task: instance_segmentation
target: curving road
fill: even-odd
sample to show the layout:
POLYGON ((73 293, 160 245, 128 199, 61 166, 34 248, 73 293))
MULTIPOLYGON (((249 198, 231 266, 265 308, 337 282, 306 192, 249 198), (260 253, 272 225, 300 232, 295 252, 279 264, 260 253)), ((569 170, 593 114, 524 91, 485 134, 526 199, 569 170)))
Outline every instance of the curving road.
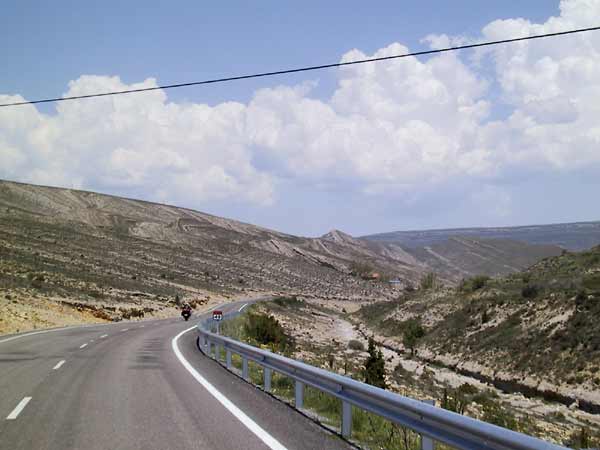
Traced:
MULTIPOLYGON (((191 322, 174 319, 90 326, 0 337, 0 450, 59 449, 141 449, 346 449, 350 446, 289 407, 241 380, 199 352, 195 346, 196 333, 190 328, 195 322, 193 317, 191 322)), ((222 307, 225 312, 241 308, 246 302, 235 302, 222 307)))

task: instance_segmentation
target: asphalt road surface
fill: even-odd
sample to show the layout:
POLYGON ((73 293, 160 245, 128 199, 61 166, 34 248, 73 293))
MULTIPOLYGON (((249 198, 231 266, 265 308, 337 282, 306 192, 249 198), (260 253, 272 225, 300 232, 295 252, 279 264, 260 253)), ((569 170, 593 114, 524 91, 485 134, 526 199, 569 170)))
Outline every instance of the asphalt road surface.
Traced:
MULTIPOLYGON (((27 333, 0 337, 0 449, 14 450, 73 449, 162 449, 348 449, 349 445, 297 412, 235 376, 199 352, 195 345, 196 333, 192 328, 200 318, 193 316, 189 323, 177 318, 162 320, 120 323, 27 333)), ((235 302, 222 307, 223 312, 241 308, 246 302, 235 302)))

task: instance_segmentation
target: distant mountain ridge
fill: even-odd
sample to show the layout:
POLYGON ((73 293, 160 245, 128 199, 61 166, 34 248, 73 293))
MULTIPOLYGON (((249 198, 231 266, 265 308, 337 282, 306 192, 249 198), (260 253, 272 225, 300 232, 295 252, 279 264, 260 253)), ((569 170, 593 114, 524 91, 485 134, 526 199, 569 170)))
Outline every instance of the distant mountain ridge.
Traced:
POLYGON ((537 245, 554 245, 569 250, 577 251, 586 250, 600 244, 600 221, 591 221, 589 222, 581 222, 541 225, 518 226, 512 227, 489 227, 425 230, 399 231, 373 234, 359 237, 361 239, 374 242, 391 242, 399 244, 406 248, 415 248, 429 246, 447 241, 454 237, 466 237, 478 239, 507 239, 537 245))

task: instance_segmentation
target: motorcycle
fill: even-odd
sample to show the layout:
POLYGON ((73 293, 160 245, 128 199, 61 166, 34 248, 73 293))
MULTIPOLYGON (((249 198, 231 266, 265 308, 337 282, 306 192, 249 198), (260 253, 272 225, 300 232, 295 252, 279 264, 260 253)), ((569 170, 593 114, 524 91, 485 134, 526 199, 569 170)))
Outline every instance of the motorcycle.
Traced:
POLYGON ((185 321, 188 321, 191 316, 191 311, 189 310, 183 310, 181 313, 181 314, 185 321))

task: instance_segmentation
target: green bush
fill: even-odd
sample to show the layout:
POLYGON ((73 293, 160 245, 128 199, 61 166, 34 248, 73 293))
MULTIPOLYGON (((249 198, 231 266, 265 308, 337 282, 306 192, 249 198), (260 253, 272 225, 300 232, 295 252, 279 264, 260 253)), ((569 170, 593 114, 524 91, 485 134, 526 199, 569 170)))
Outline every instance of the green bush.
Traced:
POLYGON ((488 276, 481 275, 479 276, 473 277, 471 280, 472 291, 478 290, 486 286, 487 282, 488 282, 489 278, 488 276))
POLYGON ((281 296, 282 297, 277 297, 272 300, 272 302, 281 307, 301 307, 304 303, 303 301, 294 296, 287 297, 281 296))
POLYGON ((565 444, 572 448, 577 449, 581 449, 598 448, 600 445, 600 434, 596 433, 592 434, 591 430, 589 428, 582 426, 580 429, 573 431, 569 439, 565 444))
POLYGON ((411 350, 411 355, 414 355, 415 349, 418 342, 425 334, 425 330, 421 324, 420 319, 411 318, 404 322, 403 341, 404 345, 411 350))
POLYGON ((385 378, 385 363, 381 349, 376 349, 374 338, 369 338, 368 349, 369 355, 365 361, 363 373, 364 377, 364 382, 371 385, 385 389, 387 386, 385 378))
POLYGON ((348 348, 352 350, 360 351, 364 351, 364 346, 362 342, 357 340, 350 340, 348 344, 348 348))
POLYGON ((490 277, 483 275, 479 275, 468 279, 463 279, 459 285, 458 290, 464 292, 474 292, 485 287, 487 283, 490 279, 490 277))
POLYGON ((533 285, 527 285, 522 289, 521 293, 523 298, 530 299, 536 298, 538 294, 538 290, 537 286, 533 285))
POLYGON ((438 287, 438 281, 437 276, 435 273, 431 272, 426 274, 421 278, 420 283, 420 289, 424 290, 435 289, 438 287))
POLYGON ((465 414, 469 405, 473 400, 473 396, 478 392, 476 388, 469 384, 465 383, 456 389, 450 389, 444 388, 443 392, 443 396, 440 403, 442 408, 460 414, 465 414))
POLYGON ((262 345, 269 345, 275 352, 292 353, 294 345, 293 339, 285 333, 285 331, 279 322, 271 315, 248 313, 244 325, 244 332, 248 339, 262 345))
POLYGON ((365 277, 373 273, 375 269, 370 263, 362 261, 353 261, 350 265, 351 274, 355 276, 365 277))

